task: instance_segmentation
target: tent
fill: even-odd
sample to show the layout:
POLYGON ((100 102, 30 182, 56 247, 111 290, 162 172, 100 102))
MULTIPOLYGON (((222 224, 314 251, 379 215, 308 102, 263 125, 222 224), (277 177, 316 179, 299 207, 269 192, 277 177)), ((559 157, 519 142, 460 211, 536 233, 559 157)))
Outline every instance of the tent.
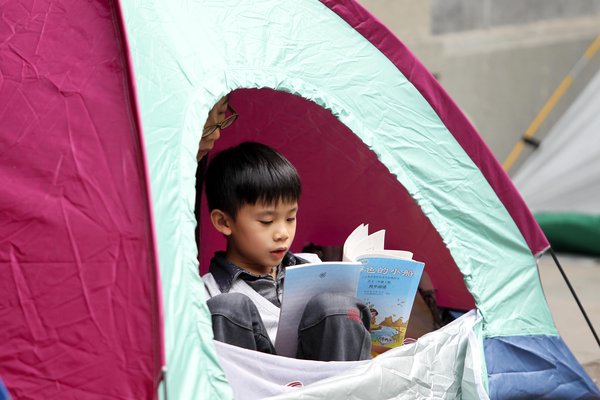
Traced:
POLYGON ((552 128, 540 145, 517 172, 513 180, 554 248, 559 251, 600 256, 600 166, 597 161, 600 154, 600 117, 597 111, 600 106, 600 71, 598 71, 565 113, 552 128))
MULTIPOLYGON (((535 259, 549 245, 515 188, 468 121, 431 75, 399 40, 354 1, 165 1, 86 2, 67 0, 3 3, 0 90, 0 212, 0 280, 2 287, 0 375, 14 398, 224 398, 272 395, 319 398, 530 398, 594 398, 600 394, 557 333, 541 290, 535 259), (296 242, 339 243, 360 222, 388 229, 388 247, 409 248, 426 266, 441 306, 472 311, 445 327, 371 361, 359 363, 314 363, 249 353, 213 342, 194 238, 195 158, 203 122, 213 103, 230 91, 240 118, 218 145, 254 138, 277 147, 297 166, 303 179, 302 220, 296 242), (303 371, 304 387, 277 372, 303 371)), ((201 244, 206 255, 219 241, 203 228, 201 244)))

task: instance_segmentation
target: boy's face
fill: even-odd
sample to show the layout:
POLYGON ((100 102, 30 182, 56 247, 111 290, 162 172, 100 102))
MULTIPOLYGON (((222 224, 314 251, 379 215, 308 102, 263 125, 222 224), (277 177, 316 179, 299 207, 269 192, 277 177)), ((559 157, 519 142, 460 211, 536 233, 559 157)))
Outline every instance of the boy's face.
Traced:
POLYGON ((239 210, 235 219, 229 218, 229 226, 231 233, 228 238, 227 258, 236 265, 257 274, 266 274, 271 273, 273 267, 279 265, 292 244, 296 230, 296 216, 298 209, 298 202, 280 202, 270 205, 259 202, 253 205, 245 204, 239 210))

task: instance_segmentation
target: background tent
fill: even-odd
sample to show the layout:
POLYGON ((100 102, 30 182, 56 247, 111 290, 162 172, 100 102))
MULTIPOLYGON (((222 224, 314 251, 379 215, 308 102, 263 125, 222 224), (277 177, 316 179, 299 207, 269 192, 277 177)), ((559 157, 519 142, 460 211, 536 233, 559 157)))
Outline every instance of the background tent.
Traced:
POLYGON ((600 255, 600 164, 598 160, 600 156, 600 91, 600 70, 595 75, 583 91, 554 126, 535 151, 517 172, 513 179, 515 184, 532 210, 554 249, 561 251, 600 255))
MULTIPOLYGON (((307 167, 303 220, 322 224, 312 231, 307 222, 298 240, 339 243, 349 222, 337 214, 336 204, 363 206, 358 214, 350 207, 351 218, 388 228, 392 247, 414 246, 440 290, 440 301, 455 307, 477 307, 478 320, 473 313, 463 320, 368 364, 386 372, 386 383, 367 373, 360 397, 373 395, 370 384, 390 396, 410 395, 409 386, 417 381, 432 393, 449 384, 458 393, 483 385, 492 398, 544 395, 557 398, 595 396, 599 393, 558 336, 541 291, 534 256, 549 245, 516 191, 471 126, 434 79, 396 38, 353 1, 205 1, 189 2, 13 2, 2 5, 7 39, 2 44, 1 147, 2 210, 9 218, 0 233, 2 300, 2 345, 0 349, 0 374, 11 392, 22 398, 152 398, 161 373, 161 329, 164 325, 169 398, 231 398, 233 391, 221 366, 233 358, 213 343, 194 241, 195 157, 202 125, 212 104, 232 90, 241 115, 237 140, 253 137, 272 142, 296 163, 315 162, 312 169, 307 167), (452 359, 425 360, 416 369, 417 349, 442 347, 442 336, 458 344, 452 359), (358 178, 366 173, 375 183, 369 189, 377 200, 391 199, 382 219, 382 206, 372 207, 358 178), (159 254, 164 320, 161 324, 154 255, 159 254), (152 196, 149 202, 142 150, 146 150, 152 196), (419 372, 413 379, 393 380, 409 367, 419 372), (471 374, 452 374, 469 359, 471 374), (292 121, 308 131, 282 130, 292 121), (476 364, 478 352, 484 350, 485 364, 476 364), (125 26, 120 26, 119 10, 123 11, 125 26), (436 368, 443 363, 446 368, 443 376, 436 368), (151 229, 156 229, 156 251, 151 229)), ((339 398, 356 378, 349 371, 314 396, 339 398)), ((253 364, 258 371, 270 362, 253 364)))

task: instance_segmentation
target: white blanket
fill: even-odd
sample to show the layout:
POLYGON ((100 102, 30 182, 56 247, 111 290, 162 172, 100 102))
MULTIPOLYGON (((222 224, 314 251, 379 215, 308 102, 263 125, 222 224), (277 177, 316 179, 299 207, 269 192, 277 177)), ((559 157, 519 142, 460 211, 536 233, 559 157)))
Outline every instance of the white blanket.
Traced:
POLYGON ((267 398, 274 399, 325 399, 329 400, 366 399, 488 399, 486 374, 482 351, 482 340, 479 334, 480 320, 475 311, 471 311, 445 327, 421 337, 417 342, 391 350, 372 360, 356 362, 320 362, 291 359, 242 349, 216 342, 218 356, 237 399, 249 400, 267 398))

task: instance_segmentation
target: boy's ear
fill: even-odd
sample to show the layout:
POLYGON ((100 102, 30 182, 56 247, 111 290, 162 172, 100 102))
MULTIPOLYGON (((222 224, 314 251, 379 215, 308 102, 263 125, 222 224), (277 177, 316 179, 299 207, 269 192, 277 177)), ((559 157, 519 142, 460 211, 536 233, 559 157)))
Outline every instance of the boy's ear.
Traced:
POLYGON ((210 212, 210 218, 213 225, 215 229, 226 236, 232 235, 231 234, 230 217, 224 212, 218 209, 215 209, 210 212))

